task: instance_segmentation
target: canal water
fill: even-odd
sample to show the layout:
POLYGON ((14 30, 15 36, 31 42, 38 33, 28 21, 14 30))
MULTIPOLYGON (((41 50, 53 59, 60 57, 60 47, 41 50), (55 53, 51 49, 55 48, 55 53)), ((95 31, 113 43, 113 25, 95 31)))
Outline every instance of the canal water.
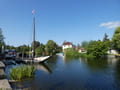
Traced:
MULTIPOLYGON (((120 60, 116 58, 111 57, 104 59, 95 59, 77 58, 66 58, 60 55, 58 55, 51 58, 46 62, 43 64, 37 65, 33 65, 37 68, 35 72, 35 76, 31 79, 15 83, 11 83, 12 88, 15 89, 23 89, 40 90, 40 89, 47 90, 69 90, 74 90, 78 89, 83 90, 89 89, 94 90, 111 90, 116 89, 120 90, 120 60)), ((14 65, 8 65, 6 68, 6 73, 9 73, 9 69, 15 66, 16 66, 20 65, 18 64, 14 65)))

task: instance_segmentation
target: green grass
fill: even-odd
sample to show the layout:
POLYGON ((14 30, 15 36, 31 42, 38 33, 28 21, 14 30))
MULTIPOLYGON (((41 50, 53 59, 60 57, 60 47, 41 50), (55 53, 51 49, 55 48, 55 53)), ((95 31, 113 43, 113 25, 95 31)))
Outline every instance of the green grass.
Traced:
POLYGON ((74 50, 70 50, 72 51, 66 51, 65 54, 66 57, 77 57, 90 58, 94 58, 96 57, 91 54, 83 53, 78 53, 78 51, 74 50))
POLYGON ((33 77, 34 75, 35 68, 32 66, 24 65, 20 65, 22 66, 12 68, 10 71, 9 75, 11 80, 15 80, 19 81, 24 79, 33 77))

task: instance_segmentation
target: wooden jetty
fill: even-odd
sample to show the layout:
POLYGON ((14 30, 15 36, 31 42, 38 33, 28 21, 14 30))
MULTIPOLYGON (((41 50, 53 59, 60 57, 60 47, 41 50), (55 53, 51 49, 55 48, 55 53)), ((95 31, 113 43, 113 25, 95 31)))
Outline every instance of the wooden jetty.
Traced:
POLYGON ((35 58, 32 60, 33 59, 29 59, 21 60, 25 63, 28 64, 33 63, 31 64, 36 63, 43 63, 44 62, 50 58, 50 56, 46 56, 42 57, 39 57, 35 58))

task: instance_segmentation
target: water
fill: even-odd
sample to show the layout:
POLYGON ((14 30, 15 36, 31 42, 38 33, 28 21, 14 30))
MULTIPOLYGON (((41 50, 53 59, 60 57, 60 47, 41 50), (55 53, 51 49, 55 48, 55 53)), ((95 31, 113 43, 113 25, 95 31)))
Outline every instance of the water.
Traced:
MULTIPOLYGON (((52 90, 56 89, 63 90, 79 89, 84 90, 89 89, 100 90, 102 89, 107 90, 120 89, 120 60, 118 59, 113 58, 103 59, 94 59, 76 58, 65 58, 61 56, 55 56, 50 59, 44 64, 37 65, 33 65, 38 69, 35 71, 35 75, 34 78, 27 80, 11 84, 12 88, 17 89, 21 88, 22 89, 28 88, 34 90, 38 90, 42 89, 46 90, 47 89, 52 90)), ((6 71, 8 73, 10 68, 15 66, 17 65, 11 66, 7 66, 6 71)))

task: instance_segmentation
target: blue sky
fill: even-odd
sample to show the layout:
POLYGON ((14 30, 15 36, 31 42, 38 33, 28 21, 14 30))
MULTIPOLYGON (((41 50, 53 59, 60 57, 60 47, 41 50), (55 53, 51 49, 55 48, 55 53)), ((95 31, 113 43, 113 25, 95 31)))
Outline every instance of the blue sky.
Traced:
POLYGON ((32 9, 35 9, 36 25, 36 40, 40 41, 40 42, 45 44, 48 40, 53 40, 59 44, 60 46, 65 40, 68 41, 72 42, 75 44, 79 43, 85 40, 85 41, 94 40, 98 40, 98 39, 102 40, 105 33, 109 34, 109 38, 111 38, 116 27, 120 26, 120 1, 118 0, 0 0, 0 28, 2 28, 5 39, 6 44, 17 46, 25 44, 29 45, 32 41, 32 12, 31 14, 32 9))

